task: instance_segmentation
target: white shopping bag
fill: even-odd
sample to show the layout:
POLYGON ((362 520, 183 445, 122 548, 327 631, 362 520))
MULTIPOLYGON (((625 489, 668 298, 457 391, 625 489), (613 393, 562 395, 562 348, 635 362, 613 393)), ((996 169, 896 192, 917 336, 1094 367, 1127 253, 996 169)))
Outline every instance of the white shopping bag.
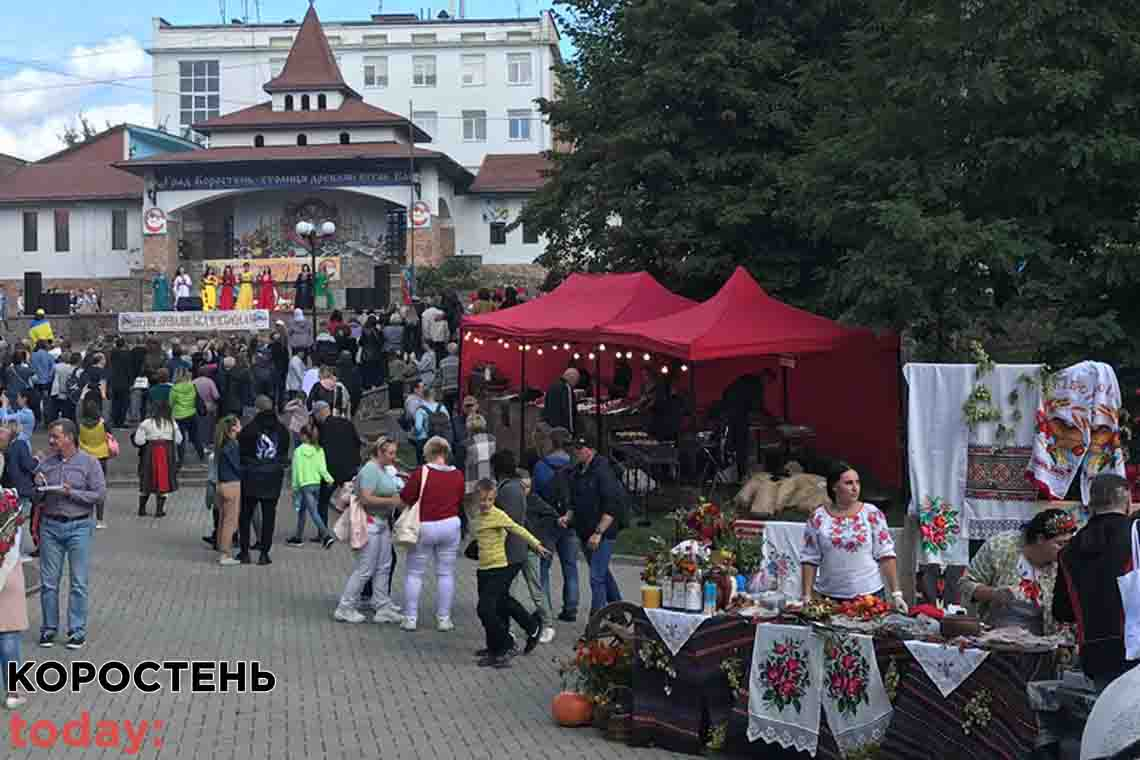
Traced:
POLYGON ((1125 659, 1131 661, 1140 659, 1140 523, 1132 522, 1132 571, 1118 578, 1117 582, 1121 596, 1125 622, 1124 633, 1125 659))

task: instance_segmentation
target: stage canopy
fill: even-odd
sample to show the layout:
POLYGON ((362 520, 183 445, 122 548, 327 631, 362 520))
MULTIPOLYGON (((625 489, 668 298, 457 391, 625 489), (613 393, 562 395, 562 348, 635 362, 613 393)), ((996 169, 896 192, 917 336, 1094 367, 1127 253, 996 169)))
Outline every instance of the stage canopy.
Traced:
POLYGON ((672 293, 645 272, 605 275, 572 274, 557 288, 547 295, 511 308, 463 320, 463 330, 486 336, 523 339, 529 341, 553 340, 582 341, 596 340, 599 329, 612 323, 650 320, 696 306, 696 302, 672 293))
POLYGON ((597 338, 640 349, 658 352, 692 362, 785 354, 794 355, 831 351, 853 335, 867 334, 867 330, 847 328, 823 317, 792 307, 769 296, 743 267, 738 267, 728 281, 711 299, 684 310, 641 321, 627 317, 603 327, 597 338))

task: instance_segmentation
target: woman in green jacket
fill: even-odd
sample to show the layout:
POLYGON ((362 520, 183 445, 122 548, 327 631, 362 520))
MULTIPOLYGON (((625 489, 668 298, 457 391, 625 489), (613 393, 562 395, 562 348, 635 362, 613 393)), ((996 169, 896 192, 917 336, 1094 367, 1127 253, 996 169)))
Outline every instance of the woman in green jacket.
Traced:
POLYGON ((322 482, 332 484, 334 480, 328 470, 324 450, 320 447, 318 430, 314 425, 310 424, 303 427, 299 434, 301 444, 294 448, 292 459, 292 488, 294 496, 294 506, 298 513, 297 528, 294 536, 288 539, 286 543, 292 546, 300 546, 304 544, 304 531, 306 514, 311 517, 318 530, 318 534, 325 549, 329 548, 335 543, 335 539, 329 532, 318 511, 319 494, 322 482))
POLYGON ((200 463, 205 462, 204 446, 195 433, 195 419, 197 412, 197 390, 191 379, 190 371, 184 367, 178 369, 174 384, 170 390, 170 400, 172 415, 182 434, 182 440, 178 448, 178 463, 185 463, 186 455, 185 451, 187 440, 193 444, 200 463))

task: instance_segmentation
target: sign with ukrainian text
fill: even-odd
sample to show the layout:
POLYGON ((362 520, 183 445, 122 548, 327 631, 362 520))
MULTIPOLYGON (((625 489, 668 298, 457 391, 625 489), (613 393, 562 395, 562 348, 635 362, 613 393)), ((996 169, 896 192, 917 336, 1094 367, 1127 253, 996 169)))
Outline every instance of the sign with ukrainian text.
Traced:
POLYGON ((345 186, 395 186, 411 184, 411 173, 406 169, 393 168, 371 171, 303 171, 297 172, 253 174, 199 172, 187 173, 163 173, 155 175, 154 188, 158 191, 288 189, 293 188, 306 189, 345 186))
POLYGON ((255 331, 268 330, 270 326, 270 312, 266 310, 237 310, 200 312, 195 311, 169 312, 120 312, 118 316, 118 332, 123 333, 245 331, 255 331))

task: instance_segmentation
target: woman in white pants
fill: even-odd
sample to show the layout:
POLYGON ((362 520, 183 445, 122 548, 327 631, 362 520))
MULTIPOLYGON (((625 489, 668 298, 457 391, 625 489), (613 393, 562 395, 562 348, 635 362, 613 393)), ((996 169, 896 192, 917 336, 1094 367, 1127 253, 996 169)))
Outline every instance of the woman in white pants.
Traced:
POLYGON ((460 511, 464 499, 465 483, 463 472, 447 464, 451 447, 443 437, 434 436, 424 443, 424 465, 414 471, 399 497, 408 507, 419 501, 421 526, 418 544, 408 553, 405 583, 405 619, 401 627, 405 631, 416 631, 419 599, 429 557, 434 557, 437 581, 437 630, 452 631, 451 608, 454 595, 454 569, 460 541, 460 511))
POLYGON ((389 572, 392 564, 391 536, 389 519, 394 510, 401 505, 399 492, 404 483, 396 474, 395 466, 397 447, 395 440, 382 436, 369 446, 370 457, 357 475, 356 491, 361 505, 368 516, 367 543, 358 553, 356 566, 346 583, 342 596, 334 613, 334 619, 342 622, 361 623, 366 619, 357 609, 361 592, 367 582, 372 581, 372 607, 375 611, 372 619, 374 623, 401 623, 404 619, 387 592, 389 572))

